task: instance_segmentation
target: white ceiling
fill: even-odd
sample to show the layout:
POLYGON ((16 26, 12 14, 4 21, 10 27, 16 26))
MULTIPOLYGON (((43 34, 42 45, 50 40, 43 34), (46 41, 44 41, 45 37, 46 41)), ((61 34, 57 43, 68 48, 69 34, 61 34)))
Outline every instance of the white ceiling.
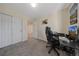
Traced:
POLYGON ((12 10, 17 10, 18 12, 23 14, 24 15, 29 17, 33 19, 39 19, 37 18, 48 16, 52 13, 60 10, 60 8, 61 10, 64 4, 62 3, 38 3, 36 8, 34 8, 29 4, 31 3, 10 3, 8 4, 3 4, 7 6, 9 6, 7 7, 14 9, 12 10))

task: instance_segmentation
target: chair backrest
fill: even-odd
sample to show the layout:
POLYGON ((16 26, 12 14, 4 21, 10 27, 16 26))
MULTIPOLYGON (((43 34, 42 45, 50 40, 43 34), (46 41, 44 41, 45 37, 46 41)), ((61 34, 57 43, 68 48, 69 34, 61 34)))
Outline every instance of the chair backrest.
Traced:
POLYGON ((52 40, 53 38, 53 43, 54 43, 56 47, 60 47, 60 44, 59 37, 58 33, 54 34, 53 33, 53 37, 52 40))
POLYGON ((46 29, 46 34, 47 40, 48 42, 52 42, 52 44, 53 44, 58 47, 59 47, 60 43, 59 41, 59 37, 57 33, 53 34, 53 33, 48 26, 46 29))
POLYGON ((50 27, 46 27, 45 33, 47 38, 47 41, 50 42, 51 40, 50 31, 50 27))

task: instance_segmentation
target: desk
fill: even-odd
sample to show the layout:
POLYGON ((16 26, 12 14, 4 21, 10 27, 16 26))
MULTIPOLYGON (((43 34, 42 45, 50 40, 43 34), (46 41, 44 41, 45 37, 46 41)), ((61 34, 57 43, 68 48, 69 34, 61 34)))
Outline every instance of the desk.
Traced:
MULTIPOLYGON (((62 33, 55 33, 57 34, 53 34, 53 36, 58 37, 59 42, 60 43, 59 48, 64 51, 74 56, 75 55, 79 55, 78 53, 79 51, 78 45, 76 41, 70 42, 71 41, 67 38, 66 37, 66 35, 62 33), (62 41, 59 37, 64 37, 62 41), (66 38, 66 40, 64 39, 66 38), (67 40, 68 42, 66 42, 67 40), (69 40, 70 41, 68 41, 68 40, 69 40), (69 49, 69 50, 68 51, 68 49, 69 49), (77 51, 77 52, 76 53, 76 51, 77 51)), ((59 51, 58 53, 60 54, 59 51)))
POLYGON ((69 42, 64 42, 63 40, 59 39, 60 43, 60 48, 64 47, 74 49, 69 51, 71 52, 68 53, 75 53, 72 55, 79 55, 78 51, 79 53, 79 50, 77 42, 71 42, 67 43, 69 42))

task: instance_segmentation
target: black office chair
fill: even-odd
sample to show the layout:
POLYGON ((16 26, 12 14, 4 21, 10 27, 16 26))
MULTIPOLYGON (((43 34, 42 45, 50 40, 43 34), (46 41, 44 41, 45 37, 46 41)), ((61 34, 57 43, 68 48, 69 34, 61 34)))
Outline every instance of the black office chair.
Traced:
POLYGON ((60 46, 59 42, 59 38, 57 34, 54 35, 48 26, 47 28, 46 26, 46 35, 48 43, 49 45, 50 43, 50 46, 46 46, 46 47, 50 47, 50 50, 48 51, 49 55, 53 49, 57 54, 58 55, 59 55, 58 51, 55 49, 58 48, 59 50, 59 44, 60 46))
POLYGON ((49 55, 53 49, 57 54, 59 56, 60 55, 58 51, 55 49, 60 49, 60 44, 58 35, 54 35, 50 38, 52 38, 51 43, 52 41, 51 46, 51 47, 49 51, 48 50, 49 55))
POLYGON ((50 27, 46 27, 45 34, 46 32, 47 43, 46 48, 49 47, 51 47, 51 42, 52 44, 51 40, 52 40, 50 33, 50 27))

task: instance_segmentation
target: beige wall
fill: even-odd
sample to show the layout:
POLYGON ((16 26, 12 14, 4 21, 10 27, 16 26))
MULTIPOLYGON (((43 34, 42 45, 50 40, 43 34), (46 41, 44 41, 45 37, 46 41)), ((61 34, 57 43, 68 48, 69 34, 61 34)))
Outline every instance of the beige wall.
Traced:
POLYGON ((37 25, 36 23, 37 27, 37 32, 38 36, 37 37, 42 40, 46 41, 45 28, 47 26, 51 27, 51 30, 54 31, 61 33, 65 33, 68 34, 68 28, 70 23, 68 22, 70 22, 69 11, 69 5, 67 6, 61 10, 56 12, 52 13, 52 15, 47 16, 49 17, 44 17, 36 21, 37 25), (43 24, 42 25, 42 21, 45 19, 48 19, 48 24, 47 25, 43 24))
POLYGON ((68 28, 70 24, 70 17, 69 10, 70 9, 66 8, 62 10, 62 15, 61 19, 62 17, 61 21, 62 19, 61 31, 63 33, 69 34, 68 33, 68 28))
POLYGON ((52 30, 52 31, 61 32, 61 13, 62 12, 58 11, 54 13, 49 17, 48 18, 48 26, 50 26, 52 30))
POLYGON ((61 32, 61 24, 62 26, 61 20, 62 22, 61 17, 61 12, 59 11, 54 13, 50 16, 46 17, 40 19, 36 21, 37 25, 36 23, 37 27, 38 31, 37 29, 38 38, 46 41, 45 28, 47 26, 51 27, 51 29, 52 31, 61 32), (42 25, 42 21, 45 19, 48 19, 48 24, 47 25, 43 24, 42 25))
POLYGON ((37 39, 38 39, 38 32, 37 34, 38 29, 37 26, 38 28, 37 22, 35 22, 32 24, 33 26, 32 38, 37 39))

